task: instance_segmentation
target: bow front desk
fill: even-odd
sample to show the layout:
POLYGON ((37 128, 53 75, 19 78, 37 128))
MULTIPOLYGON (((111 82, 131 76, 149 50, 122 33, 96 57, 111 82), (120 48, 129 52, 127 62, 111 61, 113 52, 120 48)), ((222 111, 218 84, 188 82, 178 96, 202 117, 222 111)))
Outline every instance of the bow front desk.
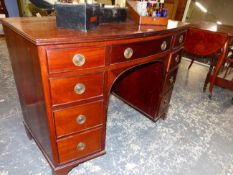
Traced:
POLYGON ((33 138, 51 166, 54 174, 61 175, 66 174, 75 166, 88 160, 104 154, 106 129, 107 111, 110 91, 140 112, 153 121, 165 116, 168 109, 169 103, 179 64, 188 26, 184 23, 172 22, 167 26, 139 26, 131 22, 116 24, 102 24, 95 30, 84 32, 57 28, 54 17, 46 17, 42 18, 11 18, 3 20, 3 24, 17 89, 23 114, 25 128, 29 137, 33 138))

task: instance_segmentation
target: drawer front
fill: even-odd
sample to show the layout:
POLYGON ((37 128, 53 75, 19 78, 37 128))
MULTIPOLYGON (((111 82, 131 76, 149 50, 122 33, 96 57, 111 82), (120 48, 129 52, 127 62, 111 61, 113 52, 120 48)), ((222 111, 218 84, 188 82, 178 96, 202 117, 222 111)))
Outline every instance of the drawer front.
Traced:
POLYGON ((174 45, 175 49, 177 47, 183 46, 184 43, 186 38, 187 31, 183 31, 185 32, 182 32, 176 35, 174 45))
POLYGON ((105 60, 105 48, 103 47, 91 47, 85 48, 79 47, 81 48, 75 48, 57 49, 53 49, 47 50, 48 64, 48 68, 50 73, 62 72, 78 70, 82 69, 89 68, 104 66, 105 60))
POLYGON ((134 59, 145 57, 156 54, 164 52, 170 49, 172 36, 166 36, 168 37, 159 38, 159 39, 133 43, 118 45, 113 45, 112 47, 111 58, 110 63, 112 64, 127 61, 134 59))
POLYGON ((93 97, 101 96, 103 93, 103 88, 104 74, 102 73, 97 73, 99 74, 86 75, 61 78, 50 79, 51 92, 52 100, 53 105, 63 104, 90 98, 93 97))
POLYGON ((175 53, 171 56, 167 70, 168 71, 170 71, 177 68, 178 65, 181 61, 182 54, 182 50, 179 51, 175 53))
POLYGON ((159 111, 159 115, 157 116, 159 116, 163 115, 166 110, 169 106, 170 101, 172 93, 172 89, 170 89, 161 99, 159 111))
POLYGON ((102 141, 101 143, 102 137, 102 128, 96 128, 83 133, 77 134, 73 136, 58 140, 57 143, 58 150, 60 163, 62 163, 70 161, 75 159, 79 159, 83 157, 87 156, 96 152, 102 151, 101 150, 102 141))
POLYGON ((176 80, 176 76, 178 71, 178 69, 175 69, 175 70, 171 72, 166 75, 165 83, 163 91, 164 93, 168 91, 174 84, 176 80))
POLYGON ((94 102, 81 105, 71 108, 67 108, 62 110, 56 111, 54 113, 57 137, 59 137, 72 133, 93 127, 99 125, 103 123, 103 102, 102 100, 100 101, 94 102))

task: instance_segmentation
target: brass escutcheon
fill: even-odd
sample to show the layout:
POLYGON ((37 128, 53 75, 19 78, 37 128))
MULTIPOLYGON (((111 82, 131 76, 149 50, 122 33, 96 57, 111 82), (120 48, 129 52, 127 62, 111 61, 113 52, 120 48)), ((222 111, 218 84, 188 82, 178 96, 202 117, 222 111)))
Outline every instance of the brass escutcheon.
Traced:
POLYGON ((163 41, 161 45, 161 50, 164 51, 167 49, 167 41, 163 41))
POLYGON ((183 41, 184 37, 183 35, 182 35, 180 35, 179 40, 180 45, 183 41))
POLYGON ((169 80, 170 84, 173 84, 174 82, 174 77, 172 75, 169 80))
POLYGON ((83 151, 85 149, 86 145, 85 143, 81 142, 77 145, 77 150, 79 151, 83 151))
POLYGON ((72 60, 74 65, 77 66, 81 66, 85 64, 85 56, 81 54, 76 54, 74 55, 72 60))
POLYGON ((80 95, 84 93, 86 89, 85 85, 81 83, 77 83, 74 88, 74 91, 75 93, 80 95))
POLYGON ((79 124, 80 125, 85 123, 86 121, 86 116, 81 114, 78 116, 77 116, 76 120, 77 124, 79 124))
POLYGON ((130 59, 132 57, 133 53, 133 49, 131 48, 126 48, 124 52, 124 56, 126 59, 130 59))
POLYGON ((178 54, 175 58, 175 61, 178 63, 180 59, 180 56, 178 54))

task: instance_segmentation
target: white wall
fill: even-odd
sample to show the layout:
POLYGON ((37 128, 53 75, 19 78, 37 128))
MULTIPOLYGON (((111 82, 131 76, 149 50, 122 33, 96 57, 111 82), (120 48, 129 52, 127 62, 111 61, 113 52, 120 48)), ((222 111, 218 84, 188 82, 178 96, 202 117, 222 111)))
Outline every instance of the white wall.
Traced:
POLYGON ((190 22, 194 22, 195 23, 201 21, 208 21, 215 22, 220 21, 224 24, 233 25, 233 0, 196 0, 205 6, 206 7, 208 11, 207 13, 203 13, 200 9, 195 6, 193 2, 189 9, 188 15, 189 19, 188 21, 190 22))

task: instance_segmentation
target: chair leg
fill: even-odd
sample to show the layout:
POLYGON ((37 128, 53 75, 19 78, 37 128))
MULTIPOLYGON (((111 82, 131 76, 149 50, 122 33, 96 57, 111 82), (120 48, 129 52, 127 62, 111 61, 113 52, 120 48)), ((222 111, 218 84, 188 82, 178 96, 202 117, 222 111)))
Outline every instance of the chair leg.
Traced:
POLYGON ((211 64, 208 72, 204 83, 203 92, 205 92, 207 87, 207 83, 208 84, 210 80, 210 76, 213 69, 213 67, 211 64))
POLYGON ((193 57, 191 61, 191 62, 188 68, 189 69, 190 69, 195 59, 193 57))

